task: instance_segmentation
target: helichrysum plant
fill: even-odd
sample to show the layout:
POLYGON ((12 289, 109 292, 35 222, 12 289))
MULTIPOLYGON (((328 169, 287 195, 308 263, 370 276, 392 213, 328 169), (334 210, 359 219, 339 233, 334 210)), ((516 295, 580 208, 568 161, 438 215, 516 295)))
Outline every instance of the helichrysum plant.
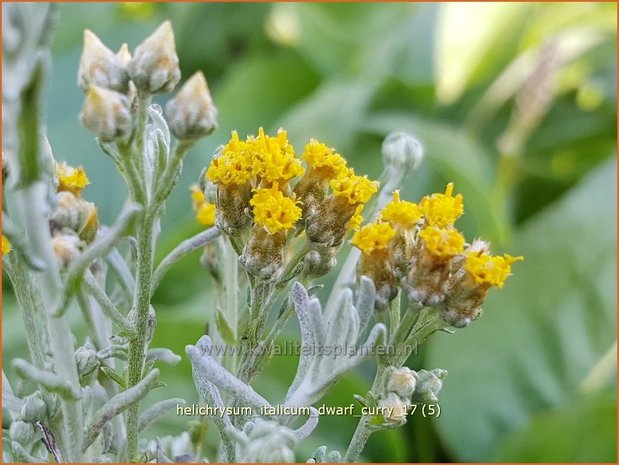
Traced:
POLYGON ((412 136, 394 132, 383 142, 384 171, 379 182, 355 172, 335 149, 311 137, 301 151, 292 146, 284 129, 243 136, 234 131, 186 195, 204 231, 182 242, 155 267, 154 258, 166 201, 176 186, 187 150, 217 128, 217 111, 201 71, 188 78, 163 109, 151 101, 154 95, 174 92, 181 79, 172 26, 166 21, 131 53, 125 44, 115 53, 86 29, 77 82, 85 94, 81 120, 128 185, 129 198, 113 225, 100 224, 97 206, 88 200, 87 187, 91 181, 83 168, 56 160, 45 137, 42 98, 49 62, 49 45, 56 7, 52 5, 9 4, 3 6, 3 267, 12 284, 23 321, 29 352, 28 357, 10 362, 17 379, 3 378, 3 405, 11 415, 3 423, 3 460, 23 462, 185 461, 280 462, 301 459, 313 462, 357 461, 371 433, 404 425, 413 406, 435 405, 447 373, 441 369, 413 371, 405 366, 412 349, 436 332, 465 327, 478 318, 489 288, 502 287, 518 257, 491 254, 489 244, 480 239, 467 241, 454 224, 464 212, 464 199, 453 184, 414 203, 401 198, 398 187, 422 160, 422 147, 412 136), (201 406, 210 407, 181 434, 148 440, 142 432, 161 416, 184 406, 184 399, 166 399, 145 409, 140 406, 151 390, 162 385, 157 363, 176 364, 181 358, 167 349, 150 346, 158 318, 150 299, 168 270, 184 255, 202 249, 201 264, 213 277, 215 301, 205 304, 208 333, 186 349, 201 406), (365 360, 373 360, 377 367, 373 385, 354 397, 364 413, 346 451, 332 450, 327 443, 307 458, 294 455, 297 445, 311 434, 319 421, 318 403, 345 374, 365 360), (302 343, 297 371, 284 399, 266 398, 250 386, 267 363, 278 364, 273 351, 282 330, 294 315, 299 323, 302 343), (345 260, 327 301, 319 301, 316 280, 332 272, 339 259, 345 260), (210 455, 201 448, 209 416, 220 435, 220 450, 210 455), (88 327, 88 336, 82 340, 73 334, 67 315, 79 311, 88 327))

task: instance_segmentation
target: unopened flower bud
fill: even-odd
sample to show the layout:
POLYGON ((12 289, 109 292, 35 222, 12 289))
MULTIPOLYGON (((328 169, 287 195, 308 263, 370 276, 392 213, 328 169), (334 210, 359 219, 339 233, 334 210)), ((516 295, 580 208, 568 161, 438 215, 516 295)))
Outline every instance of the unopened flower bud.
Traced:
POLYGON ((430 371, 424 370, 419 370, 417 373, 417 385, 413 397, 413 401, 418 401, 428 403, 434 403, 438 402, 438 395, 442 388, 443 382, 447 375, 447 371, 443 369, 435 369, 430 371))
POLYGON ((386 397, 379 400, 378 405, 379 407, 384 409, 384 419, 389 422, 398 423, 402 424, 406 422, 406 411, 404 402, 396 393, 390 392, 386 397))
POLYGON ((170 21, 166 21, 158 27, 156 31, 143 41, 137 48, 128 66, 130 76, 138 89, 147 93, 163 93, 171 91, 180 81, 180 75, 179 62, 176 50, 174 35, 170 21))
POLYGON ((127 67, 132 57, 128 47, 127 43, 123 43, 120 48, 116 54, 116 56, 122 66, 127 67))
POLYGON ((213 103, 204 74, 200 71, 192 76, 182 87, 177 96, 166 105, 166 116, 172 133, 180 140, 193 140, 205 137, 212 133, 217 126, 217 109, 213 103))
POLYGON ((88 243, 92 242, 96 236, 99 227, 98 210, 94 204, 86 201, 70 192, 65 191, 58 193, 58 199, 56 207, 52 213, 50 219, 50 224, 53 232, 58 232, 65 233, 64 229, 67 228, 77 233, 80 239, 88 243))
POLYGON ((130 101, 128 97, 120 93, 92 85, 88 89, 82 112, 81 119, 84 126, 93 131, 98 138, 104 142, 110 142, 119 139, 125 138, 130 134, 132 127, 132 121, 130 111, 130 101))
POLYGON ((423 146, 417 139, 406 133, 402 132, 392 132, 383 140, 382 149, 383 163, 385 167, 392 167, 398 171, 418 168, 422 161, 424 156, 423 146))
POLYGON ((99 38, 91 31, 87 29, 84 32, 84 42, 78 74, 78 84, 85 92, 92 85, 111 90, 123 93, 127 92, 129 80, 128 74, 119 57, 103 44, 99 38))
POLYGON ((386 387, 387 391, 396 393, 399 396, 403 398, 410 398, 415 390, 417 382, 417 373, 411 370, 407 367, 402 367, 398 369, 394 368, 388 378, 386 387))
POLYGON ((15 441, 24 446, 28 445, 34 440, 35 434, 34 428, 32 424, 21 420, 14 420, 11 424, 9 432, 11 440, 15 441))
POLYGON ((295 457, 294 451, 297 441, 295 436, 291 430, 281 425, 275 421, 261 421, 256 423, 252 430, 248 433, 247 442, 243 448, 242 461, 271 463, 275 462, 284 463, 293 462, 295 457))
POLYGON ((81 377, 89 375, 97 369, 99 364, 96 351, 92 348, 83 346, 78 348, 75 352, 75 356, 77 367, 78 373, 81 377))
POLYGON ((66 268, 80 255, 81 251, 82 242, 75 232, 70 232, 66 233, 56 233, 52 239, 52 249, 61 267, 66 268))
POLYGON ((21 416, 23 420, 29 423, 33 423, 37 421, 44 421, 46 417, 47 412, 47 408, 45 402, 41 399, 40 394, 35 392, 33 395, 28 396, 23 399, 23 404, 20 411, 21 416))

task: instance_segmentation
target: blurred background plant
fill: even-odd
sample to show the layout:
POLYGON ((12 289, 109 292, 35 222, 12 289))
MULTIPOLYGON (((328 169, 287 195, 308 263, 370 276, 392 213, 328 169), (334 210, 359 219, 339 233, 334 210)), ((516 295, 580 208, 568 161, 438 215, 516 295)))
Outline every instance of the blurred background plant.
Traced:
MULTIPOLYGON (((261 125, 271 133, 283 125, 296 148, 313 136, 338 149, 355 168, 375 179, 381 171, 380 142, 390 130, 404 130, 418 137, 425 146, 426 162, 403 186, 402 198, 417 199, 453 180, 469 207, 459 226, 469 236, 491 239, 497 252, 504 248, 527 257, 503 291, 491 294, 484 307, 484 315, 470 330, 434 337, 409 363, 412 369, 436 365, 449 370, 449 380, 441 395, 442 416, 434 421, 415 415, 403 429, 380 432, 371 438, 362 458, 372 461, 616 461, 616 430, 616 5, 611 3, 413 4, 244 4, 63 3, 54 44, 54 63, 47 103, 49 140, 57 157, 85 167, 91 180, 87 196, 99 206, 102 221, 110 223, 127 195, 122 180, 77 119, 83 98, 75 84, 84 28, 89 27, 114 50, 127 40, 132 48, 164 19, 172 20, 184 77, 203 69, 220 112, 218 132, 188 153, 182 178, 163 219, 162 251, 170 251, 179 241, 200 230, 191 209, 189 189, 217 146, 226 141, 232 129, 248 135, 261 125)), ((182 260, 166 277, 155 296, 159 322, 153 345, 169 347, 178 353, 204 333, 209 297, 209 276, 199 263, 199 252, 182 260)), ((299 458, 306 457, 321 443, 343 451, 357 423, 340 417, 323 417, 314 435, 301 446, 299 458)), ((3 308, 3 362, 27 352, 15 301, 4 279, 3 308)), ((150 403, 171 395, 197 401, 188 360, 160 370, 169 387, 153 393, 150 403)), ((257 390, 282 398, 297 366, 295 357, 281 357, 256 379, 257 390)), ((349 405, 353 393, 365 392, 373 376, 370 362, 343 379, 324 401, 330 405, 349 405)), ((169 435, 185 429, 188 418, 169 416, 152 428, 151 435, 169 435)), ((213 447, 219 436, 210 430, 206 437, 213 447)), ((297 330, 291 326, 283 338, 296 338, 297 330)), ((81 326, 78 313, 72 326, 81 326)))

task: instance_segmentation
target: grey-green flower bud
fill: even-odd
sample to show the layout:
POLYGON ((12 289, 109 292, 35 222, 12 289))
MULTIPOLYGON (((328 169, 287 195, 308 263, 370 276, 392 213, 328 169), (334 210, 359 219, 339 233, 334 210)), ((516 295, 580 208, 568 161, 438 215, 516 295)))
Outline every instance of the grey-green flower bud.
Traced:
POLYGON ((165 114, 172 132, 179 140, 194 140, 207 136, 212 133, 217 126, 217 117, 218 113, 217 109, 213 103, 204 74, 199 70, 183 85, 177 96, 166 105, 165 114))
POLYGON ((294 451, 297 442, 296 438, 291 430, 282 426, 275 421, 257 421, 247 438, 243 453, 242 460, 248 462, 259 462, 270 463, 277 462, 282 463, 293 462, 295 458, 294 451))
POLYGON ((24 446, 28 445, 34 440, 35 434, 34 428, 32 424, 21 420, 14 420, 11 424, 9 432, 11 440, 15 441, 24 446))
POLYGON ((179 61, 176 51, 174 35, 170 21, 166 21, 158 27, 156 31, 143 41, 137 48, 128 66, 130 77, 138 89, 146 93, 163 93, 171 91, 180 81, 179 61))
POLYGON ((417 382, 417 373, 407 367, 402 367, 398 369, 392 367, 392 369, 388 375, 386 387, 388 392, 393 392, 402 398, 410 398, 415 390, 417 382))
POLYGON ((45 402, 41 398, 39 393, 35 392, 33 395, 28 396, 23 399, 23 404, 20 411, 21 416, 23 420, 29 423, 33 423, 37 421, 44 421, 46 417, 47 412, 47 408, 45 402))
POLYGON ((399 397, 395 392, 389 392, 386 397, 379 399, 378 406, 384 410, 384 419, 388 422, 393 423, 404 424, 406 421, 406 409, 404 400, 399 397))
POLYGON ((417 386, 412 397, 413 401, 418 401, 426 403, 434 403, 438 402, 438 394, 442 388, 443 382, 447 375, 447 371, 443 369, 435 369, 430 371, 424 370, 417 371, 417 386))
POLYGON ((417 139, 406 133, 402 132, 392 132, 383 140, 382 149, 383 163, 385 167, 389 166, 399 170, 417 169, 422 162, 424 155, 423 147, 417 139))
POLYGON ((124 93, 128 90, 129 76, 118 56, 105 46, 97 36, 91 31, 87 29, 84 32, 84 42, 78 74, 78 85, 85 91, 92 85, 124 93))
POLYGON ((132 122, 130 110, 130 101, 128 97, 120 93, 93 85, 88 87, 88 89, 81 116, 81 120, 85 127, 93 131, 98 138, 104 142, 111 142, 120 139, 126 138, 131 132, 132 126, 132 122))
POLYGON ((75 352, 75 356, 78 372, 81 377, 86 376, 94 372, 98 368, 99 364, 97 357, 97 352, 91 348, 82 346, 78 348, 75 352))

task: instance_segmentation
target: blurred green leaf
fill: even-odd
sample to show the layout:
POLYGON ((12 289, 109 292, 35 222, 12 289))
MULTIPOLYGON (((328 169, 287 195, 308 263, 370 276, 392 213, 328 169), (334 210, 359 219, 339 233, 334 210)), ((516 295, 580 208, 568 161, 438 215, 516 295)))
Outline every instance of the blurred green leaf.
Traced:
POLYGON ((556 411, 548 414, 542 414, 532 419, 531 423, 524 428, 511 433, 500 447, 494 460, 501 462, 606 462, 617 463, 617 437, 615 433, 615 427, 617 419, 617 408, 616 393, 612 391, 604 391, 597 395, 569 402, 556 411))
MULTIPOLYGON (((486 303, 484 316, 470 327, 453 335, 436 337, 429 345, 428 366, 438 366, 449 370, 449 377, 441 395, 442 415, 437 425, 447 446, 458 460, 469 461, 485 460, 507 434, 531 421, 531 417, 572 401, 581 382, 616 340, 616 161, 612 160, 600 167, 557 203, 525 224, 515 235, 510 252, 525 255, 525 262, 514 266, 514 275, 502 291, 492 290, 486 303)), ((561 460, 562 452, 557 448, 553 460, 561 460)), ((520 457, 503 457, 516 461, 520 457)), ((597 460, 592 455, 587 461, 597 460)))

